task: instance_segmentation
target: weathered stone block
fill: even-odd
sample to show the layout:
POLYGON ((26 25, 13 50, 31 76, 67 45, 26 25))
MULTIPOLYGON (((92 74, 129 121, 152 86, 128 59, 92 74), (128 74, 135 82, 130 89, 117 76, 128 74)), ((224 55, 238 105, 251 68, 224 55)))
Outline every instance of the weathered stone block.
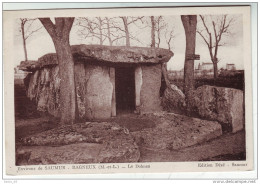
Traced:
POLYGON ((185 100, 185 96, 183 92, 176 86, 172 84, 171 83, 170 88, 166 88, 166 90, 164 92, 162 99, 162 105, 164 110, 171 112, 180 113, 178 112, 184 111, 185 105, 186 105, 185 100))
POLYGON ((211 120, 215 120, 219 122, 229 131, 236 132, 243 129, 244 123, 243 96, 243 91, 236 89, 229 88, 219 87, 205 85, 198 88, 192 92, 193 99, 191 103, 193 107, 195 113, 204 118, 210 119, 211 120))
POLYGON ((85 93, 85 68, 83 63, 78 63, 74 65, 75 71, 75 83, 76 87, 77 103, 78 110, 79 116, 79 118, 84 118, 85 116, 85 105, 84 101, 85 93))
POLYGON ((111 117, 112 99, 113 90, 113 86, 110 80, 110 76, 109 67, 103 66, 86 65, 85 69, 86 73, 85 96, 85 108, 86 112, 85 114, 88 119, 102 119, 111 117))
POLYGON ((140 98, 141 103, 140 110, 141 114, 143 113, 150 112, 161 111, 162 110, 160 96, 161 78, 162 74, 161 69, 161 65, 159 64, 156 65, 150 66, 141 66, 142 72, 142 82, 140 98))

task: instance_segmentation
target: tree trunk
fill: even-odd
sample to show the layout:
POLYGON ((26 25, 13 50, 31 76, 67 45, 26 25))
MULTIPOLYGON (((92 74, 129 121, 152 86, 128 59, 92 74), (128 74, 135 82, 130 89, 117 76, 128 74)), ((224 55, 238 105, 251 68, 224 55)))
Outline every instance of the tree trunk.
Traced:
POLYGON ((196 32, 196 30, 197 19, 196 15, 182 15, 181 17, 185 31, 186 39, 186 50, 185 55, 184 74, 184 93, 186 93, 191 90, 194 89, 194 60, 190 59, 189 58, 190 55, 194 55, 195 53, 196 32))
POLYGON ((218 76, 218 68, 216 60, 214 63, 213 61, 214 74, 214 80, 216 80, 218 76))
POLYGON ((126 46, 129 47, 130 47, 130 37, 128 27, 127 18, 126 17, 122 17, 124 25, 126 38, 126 46))
POLYGON ((28 59, 27 54, 26 41, 24 29, 24 24, 22 21, 21 26, 22 35, 23 43, 24 53, 25 57, 25 61, 29 60, 28 59))
POLYGON ((74 123, 76 116, 76 108, 77 110, 76 99, 75 85, 74 76, 74 63, 70 45, 69 40, 69 36, 70 32, 74 19, 75 18, 55 18, 55 24, 48 18, 38 18, 42 23, 47 31, 50 35, 54 43, 55 48, 58 59, 59 65, 59 75, 61 80, 60 83, 60 101, 61 123, 63 124, 74 123))
POLYGON ((54 44, 55 46, 56 51, 59 63, 59 75, 61 80, 60 83, 60 98, 61 122, 64 124, 73 124, 76 117, 76 95, 75 91, 74 72, 74 63, 70 47, 69 40, 65 39, 63 40, 56 40, 54 44))
POLYGON ((103 39, 102 26, 102 21, 100 17, 98 17, 99 25, 99 29, 100 39, 99 37, 100 41, 100 45, 103 45, 103 39))
POLYGON ((186 50, 185 55, 184 74, 184 93, 186 97, 187 107, 188 112, 190 109, 190 98, 189 92, 193 90, 194 88, 194 61, 190 56, 195 54, 196 34, 197 16, 195 15, 182 15, 181 17, 183 25, 185 30, 186 40, 186 50))
POLYGON ((113 44, 111 37, 110 26, 109 19, 107 18, 106 17, 107 23, 108 37, 109 43, 111 47, 113 44))
POLYGON ((154 48, 155 46, 155 25, 154 16, 151 16, 151 26, 152 24, 151 31, 151 47, 154 48))

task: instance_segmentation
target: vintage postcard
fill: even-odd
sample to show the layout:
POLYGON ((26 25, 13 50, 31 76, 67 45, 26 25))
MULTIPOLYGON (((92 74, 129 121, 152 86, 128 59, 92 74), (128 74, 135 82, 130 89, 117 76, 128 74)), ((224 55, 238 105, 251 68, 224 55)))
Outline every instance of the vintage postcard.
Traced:
POLYGON ((201 172, 240 171, 249 171, 254 169, 251 58, 251 29, 250 6, 223 6, 221 7, 137 8, 94 9, 19 10, 19 11, 3 11, 4 102, 5 171, 7 175, 129 173, 201 172))

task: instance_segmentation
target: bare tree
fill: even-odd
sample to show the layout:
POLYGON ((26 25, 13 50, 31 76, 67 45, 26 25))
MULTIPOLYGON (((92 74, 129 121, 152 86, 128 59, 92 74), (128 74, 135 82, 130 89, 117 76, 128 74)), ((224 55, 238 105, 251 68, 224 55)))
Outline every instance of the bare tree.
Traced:
POLYGON ((212 63, 213 63, 214 71, 214 78, 215 80, 218 76, 218 67, 217 65, 219 61, 218 57, 217 59, 218 51, 219 47, 225 45, 222 41, 223 36, 229 34, 230 25, 234 20, 233 18, 229 18, 228 15, 216 16, 208 16, 210 17, 210 21, 206 21, 206 16, 199 15, 203 25, 202 27, 205 28, 201 30, 197 30, 197 32, 202 38, 206 44, 208 48, 212 63))
POLYGON ((61 120, 61 124, 74 123, 76 115, 76 95, 75 91, 74 70, 74 63, 70 45, 69 40, 69 35, 75 18, 69 17, 71 18, 55 18, 55 24, 48 18, 39 18, 39 19, 51 37, 53 41, 57 55, 59 64, 59 75, 61 79, 60 84, 60 102, 61 120))
POLYGON ((166 42, 168 46, 168 49, 171 50, 171 43, 173 40, 175 36, 174 34, 174 30, 172 29, 170 29, 169 25, 166 23, 163 16, 158 16, 156 17, 152 16, 150 17, 151 21, 151 34, 152 40, 151 47, 155 47, 159 48, 161 43, 161 37, 162 33, 164 33, 164 37, 166 42))
POLYGON ((105 23, 107 31, 107 34, 105 35, 108 39, 109 43, 110 46, 114 45, 114 41, 115 42, 125 37, 125 36, 118 32, 118 28, 119 27, 115 26, 115 22, 114 19, 116 18, 110 18, 106 17, 105 19, 106 21, 105 23))
MULTIPOLYGON (((165 23, 161 24, 162 20, 163 20, 162 16, 156 17, 152 16, 150 17, 151 23, 151 47, 154 48, 155 48, 156 44, 156 40, 155 36, 157 32, 158 43, 157 41, 157 47, 159 47, 160 43, 161 32, 167 25, 165 23)), ((162 71, 163 77, 165 81, 167 87, 171 86, 170 85, 170 82, 168 78, 167 71, 167 65, 166 63, 162 63, 162 71)))
POLYGON ((77 25, 82 28, 78 30, 80 31, 79 32, 82 37, 84 37, 84 39, 91 38, 95 38, 99 40, 99 44, 102 46, 106 38, 105 33, 104 34, 105 29, 106 29, 104 24, 106 20, 101 18, 102 17, 96 17, 91 19, 91 18, 82 17, 78 19, 77 24, 77 25))
POLYGON ((158 16, 157 18, 156 16, 155 23, 155 31, 157 34, 157 42, 156 44, 158 49, 160 47, 161 39, 161 34, 163 30, 167 27, 167 25, 164 21, 163 17, 162 16, 158 16))
POLYGON ((20 18, 20 31, 22 35, 23 44, 25 59, 26 62, 28 60, 27 47, 26 43, 27 39, 33 35, 35 33, 41 29, 43 27, 38 27, 34 28, 33 26, 34 22, 38 19, 36 19, 20 18))
POLYGON ((118 27, 117 28, 125 33, 126 45, 127 46, 129 47, 130 45, 130 39, 134 39, 137 40, 136 38, 131 35, 129 29, 129 25, 136 23, 138 21, 142 21, 143 16, 141 17, 129 17, 124 16, 120 17, 122 20, 124 25, 124 29, 123 30, 118 27))
POLYGON ((195 51, 196 37, 197 17, 196 15, 181 15, 181 19, 184 27, 186 38, 186 50, 185 54, 184 73, 184 93, 186 97, 187 107, 188 112, 190 109, 190 97, 191 99, 190 93, 194 88, 194 61, 195 51))
POLYGON ((165 39, 165 40, 167 44, 169 50, 172 50, 172 48, 171 44, 173 40, 175 37, 174 30, 172 29, 173 30, 168 30, 168 29, 167 27, 164 35, 165 39))
POLYGON ((106 40, 108 40, 109 45, 111 46, 115 44, 115 42, 126 37, 122 34, 122 30, 124 33, 124 29, 120 28, 117 24, 116 18, 114 17, 110 18, 106 17, 103 18, 99 17, 91 18, 93 19, 83 17, 77 19, 77 24, 80 28, 78 31, 80 36, 84 38, 84 39, 91 38, 91 39, 95 38, 100 41, 99 42, 100 45, 104 45, 106 40))

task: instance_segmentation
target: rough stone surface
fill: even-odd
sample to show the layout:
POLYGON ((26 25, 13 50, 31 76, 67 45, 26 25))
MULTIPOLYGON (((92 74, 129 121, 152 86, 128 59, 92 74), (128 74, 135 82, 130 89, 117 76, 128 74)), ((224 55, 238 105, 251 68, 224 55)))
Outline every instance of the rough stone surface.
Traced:
POLYGON ((83 124, 77 124, 64 126, 56 128, 30 136, 21 139, 21 145, 17 150, 17 155, 22 157, 27 154, 27 162, 20 160, 19 162, 25 164, 66 164, 71 163, 75 164, 84 163, 98 163, 133 162, 137 162, 140 156, 139 150, 133 138, 127 129, 120 126, 112 122, 87 122, 83 124))
MULTIPOLYGON (((98 61, 102 62, 117 63, 159 63, 168 62, 173 55, 173 53, 166 49, 157 48, 137 47, 113 46, 88 45, 72 45, 71 48, 74 60, 77 61, 81 61, 90 63, 94 62, 95 63, 98 61)), ((48 66, 56 66, 58 63, 57 57, 55 53, 51 53, 43 56, 36 61, 21 61, 19 68, 20 70, 29 71, 34 71, 42 68, 48 66)))
POLYGON ((86 117, 89 119, 102 119, 111 117, 112 99, 113 90, 113 86, 110 80, 109 71, 109 67, 103 66, 86 65, 86 80, 85 101, 86 117))
MULTIPOLYGON (((100 119, 107 118, 111 117, 111 113, 113 86, 110 80, 109 72, 110 68, 106 66, 102 66, 86 65, 82 63, 77 63, 75 66, 75 81, 77 97, 77 104, 79 117, 82 119, 86 118, 89 119, 100 119)), ((36 102, 37 110, 44 112, 47 112, 55 117, 60 117, 59 102, 60 88, 59 67, 57 66, 40 69, 27 76, 26 80, 27 86, 27 97, 36 102)))
POLYGON ((198 88, 194 91, 192 95, 193 97, 192 101, 193 107, 194 112, 198 114, 200 117, 212 120, 215 120, 221 123, 225 129, 229 131, 236 132, 243 129, 244 124, 243 95, 243 91, 231 88, 217 87, 205 85, 198 88))
POLYGON ((20 71, 21 70, 28 71, 33 71, 43 68, 43 67, 54 66, 58 65, 58 61, 57 57, 55 53, 50 53, 48 54, 47 54, 38 59, 38 61, 31 60, 27 61, 22 61, 19 66, 20 71))
POLYGON ((168 62, 171 57, 174 56, 172 52, 166 49, 157 48, 137 47, 114 46, 110 46, 90 45, 75 45, 71 47, 72 51, 73 54, 75 58, 81 59, 87 62, 91 62, 94 60, 109 62, 114 63, 159 63, 168 62))
POLYGON ((146 114, 149 118, 156 119, 156 126, 152 128, 147 128, 140 131, 132 132, 132 133, 140 147, 144 147, 155 150, 165 149, 172 150, 176 150, 194 145, 200 143, 204 142, 222 135, 222 130, 221 126, 218 122, 214 121, 210 121, 198 119, 172 113, 161 112, 159 113, 152 113, 146 114))
POLYGON ((35 101, 37 105, 37 110, 45 112, 49 112, 52 116, 59 117, 59 96, 60 80, 58 75, 59 69, 56 65, 56 67, 48 68, 44 68, 40 70, 38 70, 31 74, 29 76, 26 80, 29 80, 27 88, 27 95, 30 99, 35 101))
POLYGON ((163 109, 170 112, 174 112, 177 113, 181 111, 184 111, 185 105, 186 107, 185 100, 185 96, 181 90, 176 86, 173 84, 171 84, 170 87, 166 88, 163 95, 162 102, 163 109))
POLYGON ((141 114, 143 113, 160 111, 162 110, 160 97, 161 77, 162 76, 161 69, 161 65, 159 64, 151 66, 141 66, 142 70, 142 82, 140 98, 141 103, 140 110, 141 114))
POLYGON ((77 101, 78 110, 79 118, 85 118, 85 79, 85 67, 83 63, 76 63, 74 67, 76 72, 75 73, 75 83, 76 87, 77 101))

